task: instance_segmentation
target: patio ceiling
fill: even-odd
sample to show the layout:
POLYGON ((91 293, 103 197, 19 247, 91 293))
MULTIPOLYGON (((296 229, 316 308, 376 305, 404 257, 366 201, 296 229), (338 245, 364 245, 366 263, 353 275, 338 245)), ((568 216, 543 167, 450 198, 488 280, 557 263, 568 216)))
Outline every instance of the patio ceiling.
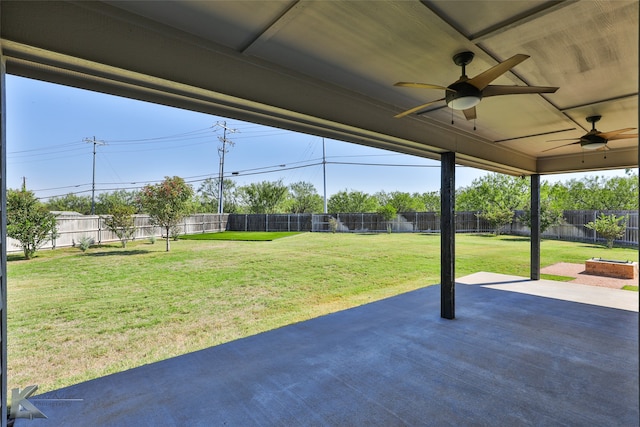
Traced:
POLYGON ((620 1, 289 1, 25 2, 4 1, 0 2, 2 49, 9 73, 318 135, 435 159, 445 152, 454 151, 459 164, 516 175, 542 174, 638 167, 638 138, 610 141, 608 151, 583 151, 578 144, 547 151, 565 143, 548 140, 579 137, 591 129, 586 116, 603 115, 596 128, 603 131, 638 127, 638 1, 620 1), (531 56, 492 83, 503 85, 559 86, 554 94, 512 95, 486 98, 477 106, 477 121, 467 121, 461 113, 437 102, 421 114, 397 119, 392 116, 417 105, 443 97, 442 91, 394 87, 396 81, 419 81, 447 86, 459 77, 460 70, 451 57, 462 50, 476 54, 466 73, 472 77, 517 53, 531 56))

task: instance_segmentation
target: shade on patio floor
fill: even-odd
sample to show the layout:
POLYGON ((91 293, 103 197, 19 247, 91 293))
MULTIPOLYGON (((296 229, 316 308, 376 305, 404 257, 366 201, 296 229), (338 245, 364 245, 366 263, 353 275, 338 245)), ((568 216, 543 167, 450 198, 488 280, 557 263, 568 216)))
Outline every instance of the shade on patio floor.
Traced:
POLYGON ((519 277, 482 273, 459 279, 456 288, 456 320, 440 319, 440 286, 429 287, 218 346, 29 398, 49 419, 17 421, 15 426, 274 426, 518 425, 635 426, 639 420, 638 361, 638 293, 542 280, 535 283, 519 277))

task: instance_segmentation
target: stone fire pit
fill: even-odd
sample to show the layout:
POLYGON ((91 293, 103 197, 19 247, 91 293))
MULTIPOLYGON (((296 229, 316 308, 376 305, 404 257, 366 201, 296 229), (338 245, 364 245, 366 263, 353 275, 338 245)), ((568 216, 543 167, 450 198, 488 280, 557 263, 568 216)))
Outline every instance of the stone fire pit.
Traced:
POLYGON ((638 264, 634 262, 628 261, 608 260, 600 258, 593 258, 585 262, 585 272, 586 274, 626 279, 636 279, 638 276, 638 264))

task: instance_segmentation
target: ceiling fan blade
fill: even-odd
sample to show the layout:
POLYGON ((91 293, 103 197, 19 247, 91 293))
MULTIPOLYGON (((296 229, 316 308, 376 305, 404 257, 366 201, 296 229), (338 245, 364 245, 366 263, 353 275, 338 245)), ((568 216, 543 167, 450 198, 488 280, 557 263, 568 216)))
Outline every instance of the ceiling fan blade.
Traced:
POLYGON ((613 140, 627 139, 638 138, 638 134, 621 134, 619 135, 615 135, 606 139, 610 141, 613 140))
POLYGON ((467 120, 472 120, 477 118, 476 112, 476 108, 474 107, 471 108, 463 110, 464 115, 467 120))
POLYGON ((523 86, 494 85, 488 85, 482 92, 483 97, 488 97, 493 96, 515 94, 522 94, 545 93, 555 93, 558 89, 558 87, 523 86))
POLYGON ((606 132, 602 132, 597 135, 608 140, 615 139, 637 138, 637 134, 633 135, 629 134, 630 135, 619 135, 628 131, 637 129, 635 128, 624 128, 626 129, 622 129, 606 132))
POLYGON ((544 152, 545 152, 560 148, 567 146, 573 145, 580 144, 580 141, 579 141, 571 143, 562 145, 548 149, 544 150, 541 151, 544 152))
POLYGON ((403 87, 422 88, 425 89, 436 89, 447 90, 447 88, 443 86, 431 84, 414 82, 398 82, 393 85, 399 87, 403 87))
POLYGON ((564 138, 566 139, 561 139, 551 140, 545 141, 547 142, 551 142, 568 141, 578 141, 578 142, 582 139, 580 138, 564 138))
POLYGON ((400 113, 394 116, 394 118, 400 118, 422 109, 430 105, 440 101, 442 101, 446 98, 442 98, 437 100, 426 103, 413 108, 400 113))
POLYGON ((488 86, 491 82, 505 73, 518 64, 529 58, 529 55, 517 54, 485 71, 467 81, 470 84, 481 90, 488 86))

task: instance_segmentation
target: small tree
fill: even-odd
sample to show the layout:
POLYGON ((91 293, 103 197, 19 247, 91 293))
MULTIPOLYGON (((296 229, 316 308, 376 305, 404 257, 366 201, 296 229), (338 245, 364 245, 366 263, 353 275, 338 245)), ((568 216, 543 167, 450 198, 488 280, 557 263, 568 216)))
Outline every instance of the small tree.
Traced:
MULTIPOLYGON (((548 229, 553 226, 559 225, 563 223, 564 219, 563 211, 561 209, 552 207, 548 201, 541 201, 540 208, 540 234, 544 233, 548 229)), ((528 204, 521 219, 531 230, 532 227, 532 221, 530 204, 528 204)))
POLYGON ((124 249, 128 241, 134 237, 136 230, 133 215, 135 211, 135 207, 123 204, 112 205, 110 209, 110 216, 102 217, 107 228, 115 234, 121 242, 124 249))
POLYGON ((490 224, 494 231, 495 235, 499 235, 502 227, 511 223, 513 219, 514 213, 511 209, 503 207, 497 206, 489 206, 486 210, 476 215, 480 218, 487 220, 490 224))
POLYGON ((38 249, 54 237, 56 232, 56 220, 54 215, 35 197, 34 193, 23 188, 22 190, 13 190, 9 189, 7 193, 7 235, 10 237, 19 241, 27 260, 31 259, 38 249))
POLYGON ((397 216, 397 212, 395 207, 390 204, 388 204, 378 208, 377 212, 383 219, 387 224, 387 232, 391 234, 392 228, 391 221, 397 216))
POLYGON ((593 221, 586 224, 585 227, 595 231, 606 239, 606 247, 610 249, 613 247, 614 240, 623 236, 626 228, 626 217, 617 217, 613 214, 610 215, 600 214, 600 217, 593 221))
POLYGON ((142 205, 150 217, 152 224, 162 227, 165 231, 166 237, 166 251, 170 250, 171 227, 175 225, 187 214, 193 194, 193 189, 180 177, 175 176, 171 178, 167 176, 162 183, 154 185, 148 185, 143 188, 140 194, 142 205))

